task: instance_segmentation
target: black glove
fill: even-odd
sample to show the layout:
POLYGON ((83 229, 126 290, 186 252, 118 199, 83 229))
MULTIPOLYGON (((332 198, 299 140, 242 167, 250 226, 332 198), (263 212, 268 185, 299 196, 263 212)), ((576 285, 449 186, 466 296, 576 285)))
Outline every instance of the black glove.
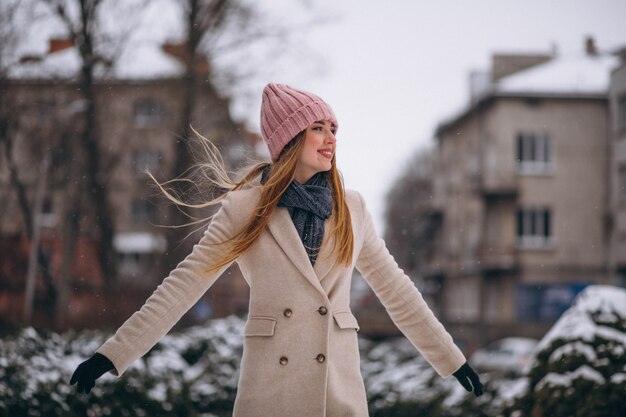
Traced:
POLYGON ((478 375, 476 373, 466 361, 453 375, 468 392, 473 392, 476 397, 483 395, 483 388, 478 375))
POLYGON ((78 365, 70 380, 71 385, 77 383, 77 393, 89 393, 95 384, 95 380, 110 370, 114 369, 114 366, 110 360, 105 356, 96 352, 92 357, 78 365))

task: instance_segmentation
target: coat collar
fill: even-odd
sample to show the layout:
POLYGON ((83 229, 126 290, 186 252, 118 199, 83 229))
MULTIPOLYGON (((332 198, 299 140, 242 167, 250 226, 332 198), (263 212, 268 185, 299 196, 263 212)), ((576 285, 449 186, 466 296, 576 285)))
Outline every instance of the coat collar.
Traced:
POLYGON ((325 231, 319 254, 314 266, 312 266, 302 242, 299 236, 287 209, 283 207, 276 207, 269 221, 268 226, 271 233, 281 248, 309 282, 325 294, 320 282, 328 273, 334 264, 336 257, 332 256, 331 249, 333 238, 330 236, 329 229, 331 225, 330 218, 325 220, 325 231))

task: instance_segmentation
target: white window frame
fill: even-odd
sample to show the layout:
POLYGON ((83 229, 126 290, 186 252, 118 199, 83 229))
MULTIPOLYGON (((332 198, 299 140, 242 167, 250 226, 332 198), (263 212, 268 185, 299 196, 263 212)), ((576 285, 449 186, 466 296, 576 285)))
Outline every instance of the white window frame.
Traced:
POLYGON ((160 102, 151 98, 139 98, 133 104, 133 124, 135 128, 141 129, 158 127, 161 123, 163 115, 163 108, 160 102))
POLYGON ((555 242, 553 231, 554 227, 554 218, 552 210, 547 207, 519 207, 516 222, 517 247, 520 249, 553 249, 555 242), (546 214, 548 214, 549 228, 547 236, 545 233, 545 220, 546 214), (519 211, 522 215, 522 235, 519 234, 519 211))
POLYGON ((152 206, 150 202, 144 198, 137 197, 132 200, 131 213, 131 219, 134 224, 145 224, 153 220, 153 218, 156 214, 156 208, 152 206))
POLYGON ((517 142, 516 145, 518 174, 522 175, 552 175, 554 172, 552 145, 552 141, 550 136, 547 132, 539 133, 520 132, 516 137, 517 142), (521 155, 519 153, 521 141, 521 155))

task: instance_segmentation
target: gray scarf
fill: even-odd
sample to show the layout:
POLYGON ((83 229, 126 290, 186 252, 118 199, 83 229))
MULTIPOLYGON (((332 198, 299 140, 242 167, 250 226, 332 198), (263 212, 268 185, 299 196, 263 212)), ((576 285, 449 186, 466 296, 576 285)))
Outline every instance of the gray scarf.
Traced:
MULTIPOLYGON (((278 202, 278 207, 287 207, 295 227, 303 243, 311 264, 314 265, 323 239, 324 231, 324 222, 332 213, 332 194, 326 179, 326 172, 319 172, 303 184, 294 179, 278 202)), ((262 171, 261 184, 265 183, 269 172, 269 166, 262 171)))

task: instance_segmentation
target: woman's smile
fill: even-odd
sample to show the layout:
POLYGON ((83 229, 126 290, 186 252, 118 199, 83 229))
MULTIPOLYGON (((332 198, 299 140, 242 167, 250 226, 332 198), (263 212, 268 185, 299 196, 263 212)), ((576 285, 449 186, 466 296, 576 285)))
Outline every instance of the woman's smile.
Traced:
POLYGON ((330 170, 332 166, 332 161, 337 145, 337 141, 335 136, 336 128, 332 122, 328 121, 317 121, 306 127, 304 139, 304 145, 299 159, 294 178, 304 184, 316 173, 330 170))
POLYGON ((321 155, 330 160, 331 159, 332 159, 333 154, 332 149, 323 149, 318 151, 321 155))

